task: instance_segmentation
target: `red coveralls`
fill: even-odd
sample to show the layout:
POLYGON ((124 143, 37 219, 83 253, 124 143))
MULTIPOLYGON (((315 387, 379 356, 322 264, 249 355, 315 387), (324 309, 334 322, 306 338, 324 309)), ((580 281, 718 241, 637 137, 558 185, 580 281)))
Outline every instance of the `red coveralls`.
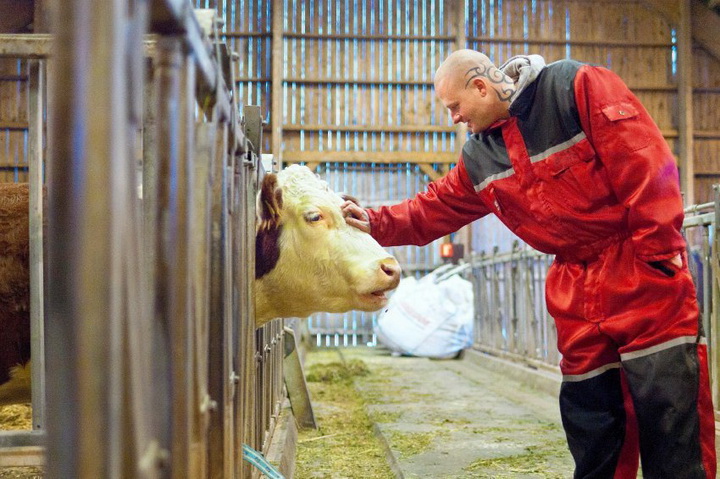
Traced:
POLYGON ((575 478, 636 478, 639 449, 645 479, 712 478, 716 472, 714 420, 709 385, 706 351, 694 286, 687 267, 684 240, 680 232, 683 214, 676 163, 663 137, 644 107, 615 74, 605 69, 565 60, 545 66, 512 102, 509 119, 496 124, 467 142, 457 166, 414 198, 393 206, 368 211, 372 234, 382 245, 426 244, 492 212, 516 234, 537 250, 557 255, 546 280, 546 306, 556 322, 563 380, 560 402, 564 428, 576 465, 575 478), (667 261, 680 252, 683 257, 682 269, 667 261))

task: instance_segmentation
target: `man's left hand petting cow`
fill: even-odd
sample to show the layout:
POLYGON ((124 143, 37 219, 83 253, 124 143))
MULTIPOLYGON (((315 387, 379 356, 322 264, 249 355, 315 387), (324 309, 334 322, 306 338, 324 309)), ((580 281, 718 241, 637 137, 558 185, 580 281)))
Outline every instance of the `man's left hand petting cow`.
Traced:
MULTIPOLYGON (((256 326, 261 326, 275 317, 305 317, 315 312, 343 312, 351 310, 375 311, 387 304, 386 293, 396 288, 400 279, 400 268, 396 260, 381 248, 370 235, 346 224, 340 207, 344 200, 306 167, 291 166, 277 174, 266 174, 258 199, 258 221, 256 231, 256 257, 255 286, 256 326)), ((0 183, 0 405, 30 401, 29 231, 28 210, 28 185, 0 183)))

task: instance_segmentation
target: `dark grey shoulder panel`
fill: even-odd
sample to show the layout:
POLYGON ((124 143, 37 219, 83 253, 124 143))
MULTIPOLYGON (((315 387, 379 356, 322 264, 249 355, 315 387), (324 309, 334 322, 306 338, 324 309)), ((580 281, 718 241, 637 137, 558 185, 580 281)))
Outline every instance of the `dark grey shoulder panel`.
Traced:
POLYGON ((486 184, 489 178, 496 178, 501 176, 506 173, 511 172, 511 163, 502 136, 502 132, 500 128, 496 128, 485 133, 475 134, 471 136, 464 146, 462 152, 466 169, 477 192, 486 184))
POLYGON ((543 153, 558 145, 566 143, 579 135, 582 131, 574 95, 574 80, 579 68, 584 64, 571 60, 561 60, 550 64, 543 70, 533 84, 526 88, 514 102, 511 108, 511 114, 518 117, 518 126, 524 139, 530 157, 543 153))

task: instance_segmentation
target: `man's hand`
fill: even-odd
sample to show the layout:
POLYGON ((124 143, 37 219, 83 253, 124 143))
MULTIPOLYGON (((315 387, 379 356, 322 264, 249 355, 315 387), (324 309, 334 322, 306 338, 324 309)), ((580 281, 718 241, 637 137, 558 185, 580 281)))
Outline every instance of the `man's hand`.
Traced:
POLYGON ((345 219, 348 224, 359 229, 364 232, 370 234, 370 227, 369 216, 365 210, 352 201, 346 200, 341 207, 345 219))

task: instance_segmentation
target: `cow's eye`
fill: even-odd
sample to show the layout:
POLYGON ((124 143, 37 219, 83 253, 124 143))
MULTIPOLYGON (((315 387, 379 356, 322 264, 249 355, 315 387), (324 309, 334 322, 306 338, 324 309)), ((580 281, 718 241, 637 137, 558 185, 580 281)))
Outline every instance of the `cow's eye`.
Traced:
POLYGON ((322 216, 320 212, 316 211, 311 211, 313 212, 308 212, 304 214, 304 217, 307 222, 316 222, 321 220, 322 216))

